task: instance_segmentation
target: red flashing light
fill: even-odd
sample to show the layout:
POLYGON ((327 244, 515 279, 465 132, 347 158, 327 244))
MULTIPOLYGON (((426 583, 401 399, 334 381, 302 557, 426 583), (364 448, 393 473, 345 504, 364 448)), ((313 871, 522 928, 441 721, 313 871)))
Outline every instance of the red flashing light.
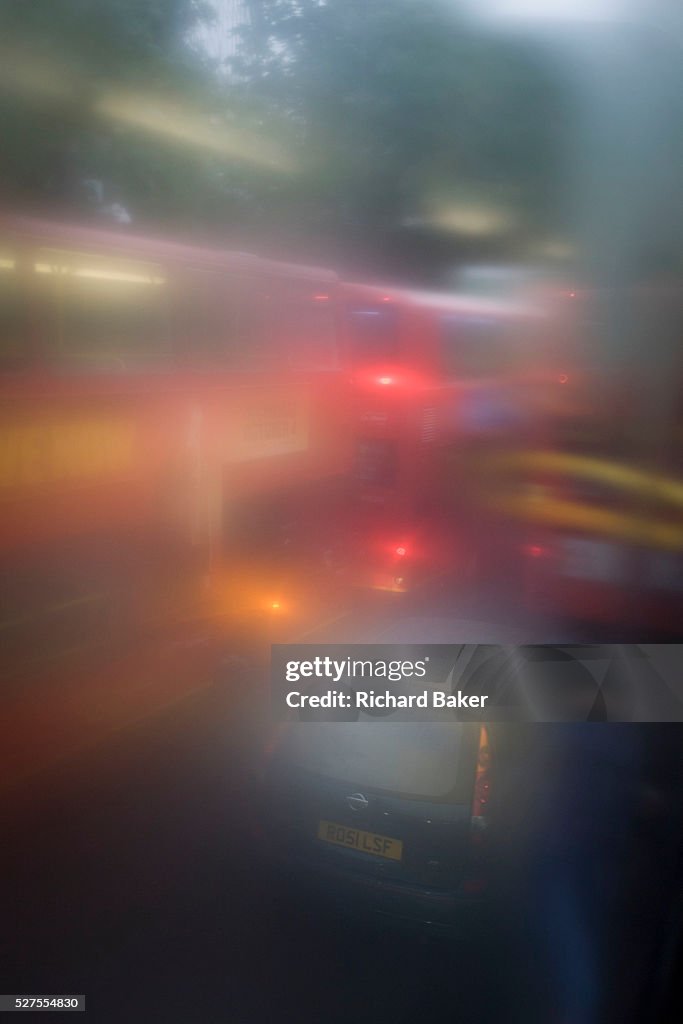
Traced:
POLYGON ((383 302, 387 302, 391 301, 390 296, 383 296, 382 299, 383 302))
POLYGON ((329 299, 329 295, 325 294, 318 294, 314 295, 314 301, 322 302, 330 300, 329 299))
POLYGON ((394 382, 394 378, 388 375, 384 375, 377 378, 378 383, 384 386, 391 386, 394 382))
POLYGON ((395 554, 399 557, 404 557, 407 553, 407 549, 404 545, 400 545, 395 548, 395 554))
POLYGON ((565 384, 568 382, 569 378, 567 374, 566 373, 562 373, 558 378, 559 383, 561 384, 565 384))
POLYGON ((543 548, 539 545, 535 544, 529 544, 524 549, 526 554, 534 558, 538 558, 542 556, 544 552, 543 548))

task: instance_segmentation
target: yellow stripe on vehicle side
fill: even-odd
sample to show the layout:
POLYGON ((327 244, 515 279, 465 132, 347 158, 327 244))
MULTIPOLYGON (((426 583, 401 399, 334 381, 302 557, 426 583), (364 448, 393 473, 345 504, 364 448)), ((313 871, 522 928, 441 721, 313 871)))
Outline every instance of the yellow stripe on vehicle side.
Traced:
POLYGON ((674 550, 683 549, 683 526, 661 521, 651 521, 585 504, 533 494, 503 497, 497 496, 494 500, 495 506, 521 519, 558 527, 575 528, 615 537, 633 542, 674 550))
POLYGON ((582 478, 613 485, 624 490, 642 491, 651 498, 683 506, 683 481, 674 477, 645 471, 613 461, 550 451, 524 451, 493 457, 488 464, 489 468, 501 470, 518 469, 562 475, 568 478, 582 478))

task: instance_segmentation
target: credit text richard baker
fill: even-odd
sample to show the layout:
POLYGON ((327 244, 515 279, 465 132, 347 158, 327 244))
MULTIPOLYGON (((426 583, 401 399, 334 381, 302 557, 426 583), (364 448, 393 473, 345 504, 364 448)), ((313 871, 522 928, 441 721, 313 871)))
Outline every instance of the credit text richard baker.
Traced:
POLYGON ((335 690, 329 690, 323 693, 313 694, 291 691, 286 694, 286 703, 289 708, 297 709, 306 708, 338 709, 449 708, 476 709, 485 707, 488 700, 488 695, 470 695, 460 690, 450 693, 438 690, 425 690, 420 693, 405 695, 397 695, 390 692, 364 691, 357 690, 350 692, 335 690))

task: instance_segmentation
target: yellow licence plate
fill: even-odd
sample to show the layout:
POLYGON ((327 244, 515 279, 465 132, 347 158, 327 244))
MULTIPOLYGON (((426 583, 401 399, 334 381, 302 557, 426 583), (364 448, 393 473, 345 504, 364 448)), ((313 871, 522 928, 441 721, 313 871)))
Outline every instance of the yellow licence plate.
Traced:
POLYGON ((318 827, 318 839, 373 855, 399 861, 402 859, 402 841, 394 838, 387 837, 362 830, 348 827, 337 823, 321 820, 318 827))

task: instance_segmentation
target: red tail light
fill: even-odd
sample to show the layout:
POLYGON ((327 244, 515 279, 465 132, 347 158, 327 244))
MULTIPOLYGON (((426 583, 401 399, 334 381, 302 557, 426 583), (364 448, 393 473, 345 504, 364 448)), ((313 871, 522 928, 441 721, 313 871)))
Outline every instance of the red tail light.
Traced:
POLYGON ((488 816, 490 797, 490 759, 488 729, 482 724, 479 733, 479 740, 471 812, 471 856, 470 863, 462 883, 462 892, 469 896, 476 897, 484 894, 489 887, 490 875, 490 864, 489 859, 491 851, 488 839, 488 816))
POLYGON ((486 822, 490 798, 490 758, 488 732, 486 726, 482 725, 480 729, 478 753, 474 784, 474 788, 471 813, 474 826, 484 826, 486 822))

